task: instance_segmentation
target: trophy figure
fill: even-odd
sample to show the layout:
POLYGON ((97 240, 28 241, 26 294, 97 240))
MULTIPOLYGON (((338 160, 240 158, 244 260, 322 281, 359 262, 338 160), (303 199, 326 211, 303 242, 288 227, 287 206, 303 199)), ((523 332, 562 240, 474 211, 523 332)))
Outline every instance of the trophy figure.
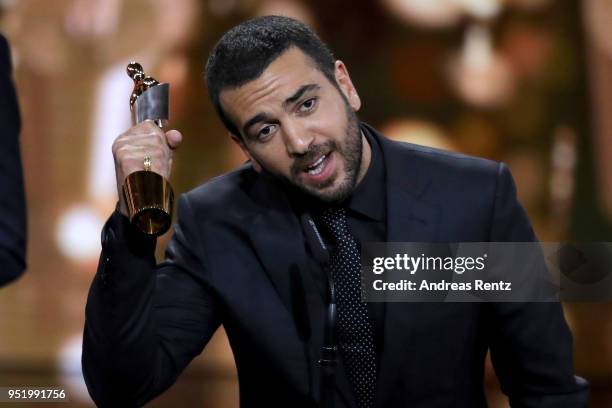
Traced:
MULTIPOLYGON (((156 236, 163 234, 170 228, 173 208, 173 191, 169 182, 160 175, 150 170, 151 161, 149 157, 144 157, 144 170, 132 173, 126 177, 123 186, 123 192, 129 215, 130 222, 145 234, 156 236)), ((127 65, 127 74, 134 80, 134 88, 129 100, 133 124, 137 124, 148 119, 152 120, 162 129, 168 120, 169 90, 169 85, 165 83, 161 84, 150 76, 146 76, 141 65, 135 61, 127 65)))

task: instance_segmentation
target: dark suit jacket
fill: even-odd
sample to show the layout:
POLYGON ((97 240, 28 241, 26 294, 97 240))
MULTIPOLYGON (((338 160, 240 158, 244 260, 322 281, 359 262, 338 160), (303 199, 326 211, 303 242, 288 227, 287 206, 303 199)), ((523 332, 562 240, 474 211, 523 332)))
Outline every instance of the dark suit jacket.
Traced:
POLYGON ((22 274, 25 268, 26 232, 26 216, 25 201, 19 143, 20 119, 16 95, 11 76, 11 62, 8 44, 5 38, 0 34, 0 169, 0 286, 13 280, 22 274))
MULTIPOLYGON (((83 358, 84 377, 94 400, 104 406, 142 404, 171 385, 184 368, 201 351, 220 324, 224 324, 237 364, 242 407, 282 406, 287 407, 315 406, 320 396, 317 364, 322 340, 324 305, 321 295, 308 289, 315 263, 311 260, 298 217, 291 212, 285 194, 247 164, 236 171, 220 176, 180 197, 177 228, 167 251, 167 260, 156 267, 153 253, 154 242, 139 238, 122 215, 113 214, 103 233, 103 254, 87 303, 83 358)), ((584 407, 588 392, 586 384, 573 376, 571 336, 558 303, 462 303, 387 303, 385 312, 384 335, 375 407, 486 407, 483 389, 483 364, 489 346, 498 376, 514 407, 584 407)), ((387 240, 447 242, 474 241, 531 241, 535 238, 526 216, 516 199, 514 185, 507 166, 489 161, 391 141, 368 128, 380 142, 387 170, 387 240)), ((340 369, 336 399, 338 407, 355 406, 347 378, 340 369)))

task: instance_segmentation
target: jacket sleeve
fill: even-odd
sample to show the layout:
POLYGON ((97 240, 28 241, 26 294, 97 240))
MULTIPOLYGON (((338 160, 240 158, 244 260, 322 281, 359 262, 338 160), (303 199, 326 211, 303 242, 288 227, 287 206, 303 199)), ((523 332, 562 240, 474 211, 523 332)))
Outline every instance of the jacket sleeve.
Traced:
MULTIPOLYGON (((557 302, 519 303, 488 303, 488 311, 491 358, 503 391, 509 398, 511 407, 532 408, 562 407, 567 408, 587 407, 588 385, 584 379, 574 376, 572 345, 572 336, 565 321, 561 305, 557 302)), ((537 241, 525 211, 517 200, 514 182, 507 166, 502 163, 498 167, 496 193, 491 223, 490 242, 528 242, 537 241)))
POLYGON ((11 77, 11 64, 9 48, 6 39, 0 35, 0 123, 2 123, 2 130, 0 134, 0 286, 12 281, 20 276, 25 269, 26 237, 26 209, 19 141, 19 135, 21 124, 16 94, 11 77))
POLYGON ((142 235, 131 226, 126 217, 117 212, 112 215, 103 229, 101 259, 87 299, 82 360, 84 377, 90 394, 98 406, 141 406, 168 388, 192 359, 200 353, 220 324, 218 309, 214 297, 203 281, 203 255, 196 250, 199 243, 194 227, 195 221, 186 196, 181 196, 178 207, 178 224, 166 251, 166 261, 156 266, 154 254, 155 240, 142 235))

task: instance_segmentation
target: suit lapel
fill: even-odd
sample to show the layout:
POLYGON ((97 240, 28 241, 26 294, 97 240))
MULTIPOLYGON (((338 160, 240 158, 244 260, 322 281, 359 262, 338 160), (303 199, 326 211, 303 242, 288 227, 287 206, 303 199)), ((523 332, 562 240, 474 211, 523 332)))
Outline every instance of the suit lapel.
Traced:
MULTIPOLYGON (((419 168, 412 150, 405 145, 390 141, 366 125, 367 129, 378 139, 385 159, 387 194, 387 242, 427 242, 435 240, 439 210, 438 206, 425 200, 423 196, 430 183, 430 177, 419 168)), ((402 371, 401 365, 406 361, 405 353, 412 334, 411 328, 417 324, 418 316, 406 313, 407 305, 403 303, 390 302, 385 304, 383 351, 380 357, 379 377, 377 381, 375 400, 375 407, 384 407, 402 371)))
POLYGON ((298 290, 298 298, 302 289, 298 285, 300 266, 304 264, 305 256, 303 238, 299 227, 289 214, 271 210, 254 218, 249 228, 249 237, 258 257, 282 302, 293 317, 294 303, 293 290, 298 290))
POLYGON ((312 379, 307 375, 312 371, 307 360, 306 345, 311 335, 311 330, 306 302, 306 296, 302 276, 305 272, 306 257, 303 234, 299 222, 292 212, 285 195, 274 187, 265 176, 260 175, 252 192, 255 202, 261 206, 247 228, 248 236, 257 256, 280 299, 284 307, 280 312, 286 315, 293 324, 278 328, 279 335, 283 336, 285 344, 291 354, 295 356, 304 355, 304 359, 293 359, 291 367, 285 367, 299 389, 306 394, 310 393, 312 379))
MULTIPOLYGON (((412 328, 418 324, 418 320, 425 317, 407 313, 409 304, 398 302, 388 302, 385 306, 383 350, 380 360, 380 366, 375 399, 375 407, 384 407, 387 399, 391 394, 399 375, 402 371, 402 365, 407 361, 405 356, 412 332, 412 328)), ((392 216, 387 217, 388 227, 387 242, 424 242, 433 240, 435 236, 435 219, 438 212, 436 208, 428 206, 407 193, 398 191, 390 195, 394 198, 389 201, 388 207, 392 216)))

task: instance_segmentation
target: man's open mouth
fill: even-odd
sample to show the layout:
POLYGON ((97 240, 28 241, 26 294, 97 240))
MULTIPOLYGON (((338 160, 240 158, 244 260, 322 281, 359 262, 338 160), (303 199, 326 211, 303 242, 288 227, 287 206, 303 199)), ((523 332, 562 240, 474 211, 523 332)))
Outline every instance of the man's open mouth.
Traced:
POLYGON ((314 162, 305 169, 306 172, 311 175, 316 175, 320 174, 323 170, 325 166, 325 159, 327 158, 327 154, 321 156, 314 162))

